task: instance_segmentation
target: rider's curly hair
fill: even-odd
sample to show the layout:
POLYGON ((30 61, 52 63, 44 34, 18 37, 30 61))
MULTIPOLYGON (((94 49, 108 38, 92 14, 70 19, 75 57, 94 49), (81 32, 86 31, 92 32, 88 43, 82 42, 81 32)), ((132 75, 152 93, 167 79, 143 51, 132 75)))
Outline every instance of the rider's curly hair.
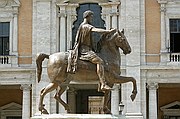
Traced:
POLYGON ((83 13, 83 18, 87 18, 88 16, 93 15, 93 12, 90 10, 88 10, 83 13))

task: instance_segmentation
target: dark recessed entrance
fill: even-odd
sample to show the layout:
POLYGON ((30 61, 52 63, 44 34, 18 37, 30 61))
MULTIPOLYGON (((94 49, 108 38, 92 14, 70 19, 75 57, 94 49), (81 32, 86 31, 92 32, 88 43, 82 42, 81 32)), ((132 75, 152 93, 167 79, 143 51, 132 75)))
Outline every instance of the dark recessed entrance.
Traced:
POLYGON ((77 91, 76 100, 76 113, 79 114, 91 114, 89 113, 93 114, 91 113, 97 114, 102 113, 102 108, 103 104, 104 94, 97 91, 97 89, 92 89, 90 90, 79 90, 77 91))

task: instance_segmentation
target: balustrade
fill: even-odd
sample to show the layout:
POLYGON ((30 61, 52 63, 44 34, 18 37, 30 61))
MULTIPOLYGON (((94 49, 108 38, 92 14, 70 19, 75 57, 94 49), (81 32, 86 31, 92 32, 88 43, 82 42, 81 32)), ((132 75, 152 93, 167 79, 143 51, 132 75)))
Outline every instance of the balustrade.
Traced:
POLYGON ((171 53, 169 56, 170 63, 171 62, 180 62, 180 53, 171 53))
POLYGON ((13 58, 17 58, 16 57, 15 55, 0 55, 0 65, 4 65, 3 66, 7 65, 11 65, 12 63, 13 58))

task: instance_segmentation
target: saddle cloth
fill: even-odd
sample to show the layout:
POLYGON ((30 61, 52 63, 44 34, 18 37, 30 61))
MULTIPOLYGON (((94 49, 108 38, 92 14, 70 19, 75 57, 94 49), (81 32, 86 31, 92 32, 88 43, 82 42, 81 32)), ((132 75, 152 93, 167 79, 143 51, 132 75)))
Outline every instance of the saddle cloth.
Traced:
MULTIPOLYGON (((96 64, 91 63, 91 62, 86 59, 85 60, 81 57, 78 57, 76 67, 77 65, 77 69, 80 68, 87 70, 95 70, 96 71, 97 67, 96 69, 96 64)), ((73 71, 73 66, 74 64, 70 61, 72 60, 68 58, 72 58, 68 56, 71 56, 68 54, 72 52, 66 52, 66 56, 67 66, 67 72, 73 73, 71 72, 76 73, 74 72, 73 71)), ((107 71, 108 70, 108 66, 104 65, 104 69, 107 71)))

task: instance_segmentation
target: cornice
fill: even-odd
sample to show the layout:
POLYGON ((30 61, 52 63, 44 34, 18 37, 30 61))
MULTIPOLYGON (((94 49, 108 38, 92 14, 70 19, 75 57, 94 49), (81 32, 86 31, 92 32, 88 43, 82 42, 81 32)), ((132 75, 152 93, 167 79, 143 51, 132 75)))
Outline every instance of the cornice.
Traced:
POLYGON ((120 2, 120 0, 57 0, 58 3, 102 3, 115 2, 120 2))
POLYGON ((0 1, 0 8, 4 8, 12 6, 10 7, 19 7, 20 5, 20 1, 18 0, 2 0, 4 1, 0 1))
POLYGON ((166 4, 168 1, 169 0, 157 0, 159 4, 166 4))

